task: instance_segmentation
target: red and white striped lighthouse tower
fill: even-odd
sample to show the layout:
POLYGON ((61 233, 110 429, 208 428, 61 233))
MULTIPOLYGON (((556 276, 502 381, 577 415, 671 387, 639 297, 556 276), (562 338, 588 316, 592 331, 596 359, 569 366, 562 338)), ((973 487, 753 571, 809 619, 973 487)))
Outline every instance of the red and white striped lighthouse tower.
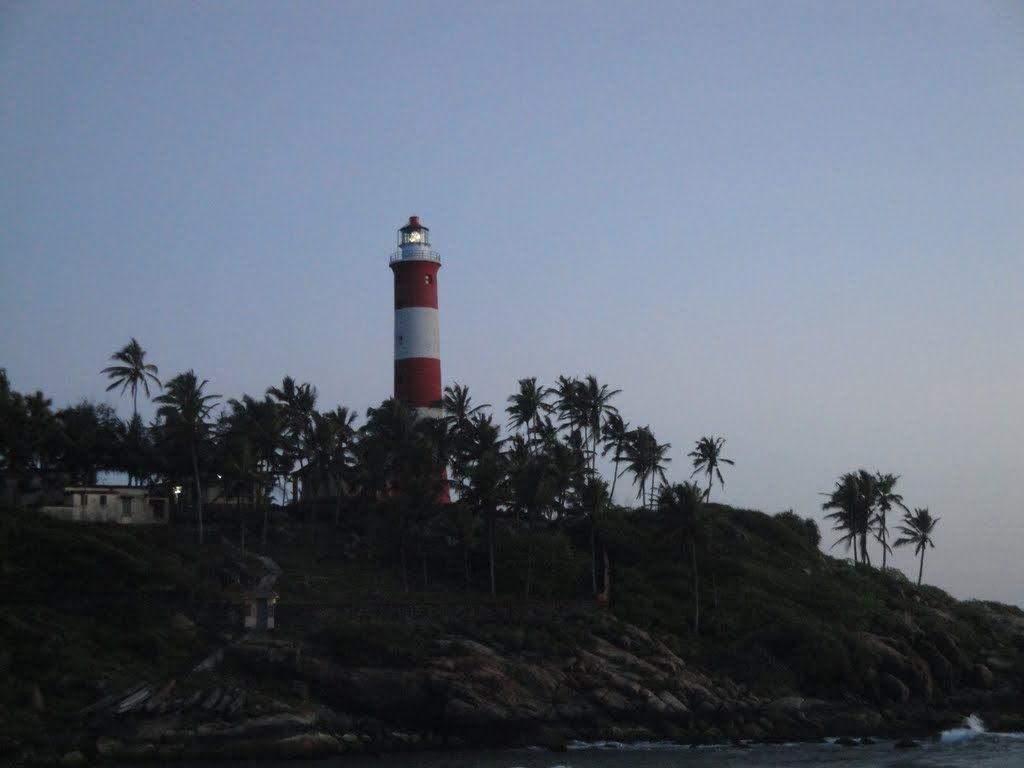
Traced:
POLYGON ((394 397, 411 408, 421 417, 440 418, 442 397, 437 275, 441 265, 439 254, 430 250, 429 229, 420 223, 417 216, 411 216, 407 224, 398 230, 399 250, 390 256, 390 267, 394 273, 395 329, 394 397))

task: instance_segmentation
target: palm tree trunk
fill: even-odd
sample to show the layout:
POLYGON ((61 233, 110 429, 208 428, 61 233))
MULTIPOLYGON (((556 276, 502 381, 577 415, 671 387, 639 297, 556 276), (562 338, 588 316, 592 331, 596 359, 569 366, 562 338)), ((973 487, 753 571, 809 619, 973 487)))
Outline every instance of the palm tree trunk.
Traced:
POLYGON ((593 517, 593 513, 591 513, 590 528, 590 541, 592 568, 592 587, 594 596, 598 596, 597 577, 596 534, 596 526, 593 517))
POLYGON ((860 543, 862 559, 863 563, 869 567, 871 566, 870 556, 867 547, 867 532, 863 530, 860 536, 860 543))
POLYGON ((409 592, 409 587, 407 566, 406 559, 406 535, 404 527, 400 534, 400 557, 404 591, 407 595, 409 592))
POLYGON ((429 586, 428 573, 428 566, 426 552, 423 543, 423 533, 421 529, 418 539, 418 546, 421 562, 424 590, 429 586))
POLYGON ((269 505, 265 499, 261 503, 263 510, 261 545, 261 549, 264 554, 266 554, 267 550, 268 526, 269 520, 269 505))
POLYGON ((533 548, 531 535, 527 534, 525 537, 526 541, 526 571, 524 591, 524 599, 529 600, 531 596, 533 569, 533 548))
POLYGON ((694 602, 694 635, 699 637, 700 596, 698 576, 698 567, 696 553, 696 544, 695 539, 691 539, 691 553, 693 576, 694 602))
POLYGON ((494 512, 490 511, 488 514, 488 547, 489 551, 490 591, 492 598, 496 597, 495 576, 495 535, 494 512))
POLYGON ((613 503, 615 489, 618 476, 619 472, 618 471, 619 459, 617 455, 613 463, 614 464, 613 481, 611 488, 609 496, 613 503))
POLYGON ((920 586, 922 582, 924 553, 924 548, 922 548, 920 556, 919 575, 917 584, 920 586))
POLYGON ((610 566, 610 560, 606 546, 602 544, 603 566, 603 587, 602 591, 598 597, 599 602, 608 603, 610 599, 610 587, 611 583, 610 566))
POLYGON ((196 447, 194 441, 191 443, 195 486, 197 499, 199 544, 203 545, 204 533, 202 502, 202 494, 200 482, 197 453, 196 447))

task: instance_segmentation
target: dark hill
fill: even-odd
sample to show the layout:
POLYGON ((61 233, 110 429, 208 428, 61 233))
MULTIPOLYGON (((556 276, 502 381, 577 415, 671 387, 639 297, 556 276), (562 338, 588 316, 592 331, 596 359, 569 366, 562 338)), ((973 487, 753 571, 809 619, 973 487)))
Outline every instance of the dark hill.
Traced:
POLYGON ((279 525, 268 553, 284 570, 276 579, 278 628, 269 634, 242 634, 234 607, 242 590, 271 573, 270 565, 218 538, 200 552, 185 529, 70 525, 15 511, 0 516, 0 756, 74 760, 331 754, 346 751, 463 745, 559 744, 570 738, 717 740, 725 738, 816 739, 826 735, 922 735, 978 711, 993 728, 1021 729, 1024 613, 1006 605, 958 601, 932 587, 916 587, 898 572, 853 566, 819 552, 816 527, 797 517, 707 506, 694 549, 665 519, 643 512, 615 512, 601 522, 611 584, 608 608, 592 601, 589 541, 583 530, 498 538, 499 601, 459 586, 463 565, 458 544, 440 541, 422 555, 423 580, 432 586, 404 594, 389 552, 377 551, 370 538, 327 526, 311 533, 295 523, 279 525), (695 600, 693 554, 698 564, 699 606, 695 600))

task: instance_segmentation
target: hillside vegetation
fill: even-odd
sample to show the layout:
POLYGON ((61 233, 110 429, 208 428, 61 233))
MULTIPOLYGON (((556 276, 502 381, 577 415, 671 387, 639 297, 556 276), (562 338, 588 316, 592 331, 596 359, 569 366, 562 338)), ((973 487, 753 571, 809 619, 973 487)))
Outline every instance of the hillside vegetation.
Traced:
MULTIPOLYGON (((717 695, 716 716, 702 725, 636 723, 656 735, 691 738, 735 731, 765 738, 784 735, 779 719, 755 727, 751 711, 788 695, 841 700, 892 713, 928 710, 955 713, 966 705, 1018 713, 1024 660, 1024 613, 1013 607, 955 600, 937 588, 913 585, 898 571, 855 566, 819 552, 816 527, 790 513, 774 516, 712 504, 703 507, 699 538, 691 548, 673 521, 651 511, 608 510, 600 522, 610 578, 609 616, 599 609, 563 613, 467 614, 458 605, 510 604, 543 606, 546 601, 574 601, 590 607, 590 545, 584 528, 497 537, 497 601, 487 595, 486 562, 468 563, 479 584, 463 585, 465 561, 457 542, 436 541, 424 548, 421 578, 407 594, 388 539, 378 546, 364 526, 321 525, 315 532, 279 517, 267 553, 284 568, 277 584, 280 616, 287 618, 289 605, 315 605, 318 619, 279 625, 275 642, 301 648, 307 668, 270 666, 261 655, 243 654, 214 673, 193 673, 196 663, 240 633, 199 624, 205 604, 233 595, 259 578, 234 546, 214 534, 200 550, 187 529, 70 524, 10 510, 0 515, 0 724, 0 741, 13 751, 85 728, 82 708, 139 680, 176 680, 180 690, 217 684, 251 687, 250 702, 309 697, 309 688, 357 668, 413 672, 436 668, 446 658, 471 658, 483 646, 502 656, 507 674, 519 663, 563 665, 622 639, 642 664, 641 644, 668 669, 681 663, 750 693, 725 719, 725 694, 717 695), (453 605, 418 620, 386 613, 370 618, 351 608, 382 603, 453 605), (697 583, 693 579, 693 554, 699 563, 697 583), (700 621, 695 629, 698 588, 700 621)), ((364 715, 443 732, 452 728, 373 700, 375 688, 368 683, 356 699, 328 702, 352 716, 364 715)), ((589 718, 596 730, 618 721, 607 705, 589 718)), ((658 686, 657 673, 633 671, 643 685, 658 686)), ((507 730, 490 730, 501 744, 514 739, 507 730)), ((586 693, 586 677, 572 683, 586 693)))

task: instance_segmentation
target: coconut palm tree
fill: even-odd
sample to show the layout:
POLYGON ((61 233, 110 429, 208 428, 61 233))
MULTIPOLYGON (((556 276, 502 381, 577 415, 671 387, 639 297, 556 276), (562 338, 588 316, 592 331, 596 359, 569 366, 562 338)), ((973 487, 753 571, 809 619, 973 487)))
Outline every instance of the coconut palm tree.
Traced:
MULTIPOLYGON (((433 419, 418 419, 410 408, 394 398, 388 398, 377 408, 368 409, 365 423, 361 429, 358 448, 362 465, 364 486, 377 493, 385 511, 394 517, 391 530, 397 533, 403 583, 408 592, 407 546, 411 536, 416 535, 420 552, 423 556, 423 540, 427 526, 441 510, 446 487, 443 477, 445 458, 440 451, 436 426, 433 419)), ((427 580, 426 557, 421 556, 425 584, 427 580)))
POLYGON ((887 515, 892 509, 894 505, 902 508, 905 512, 909 512, 908 508, 903 504, 903 497, 894 491, 895 484, 900 479, 900 475, 886 474, 877 471, 874 478, 876 512, 874 520, 875 534, 881 544, 883 553, 882 570, 885 570, 887 562, 887 555, 891 548, 888 543, 887 515))
POLYGON ((549 390, 555 399, 553 408, 558 415, 558 422, 565 424, 569 434, 578 429, 582 418, 581 410, 580 395, 581 382, 577 378, 560 375, 556 380, 554 386, 549 390))
POLYGON ((129 343, 112 355, 110 359, 118 364, 103 369, 101 373, 106 374, 112 383, 105 390, 110 391, 120 386, 122 396, 129 387, 133 398, 133 415, 137 415, 137 391, 140 383, 148 399, 150 395, 149 383, 153 383, 158 387, 162 386, 158 376, 158 369, 156 365, 145 363, 145 357, 146 353, 133 336, 129 343))
POLYGON ((630 432, 628 423, 616 412, 609 415, 602 428, 602 435, 604 442, 604 446, 602 450, 602 457, 612 452, 613 470, 613 478, 609 495, 613 500, 616 483, 619 474, 619 464, 624 458, 629 441, 630 432))
POLYGON ((686 482, 681 484, 667 485, 662 487, 658 500, 658 510, 667 519, 670 526, 681 541, 681 547, 684 552, 688 549, 691 562, 694 600, 694 618, 693 627, 694 635, 699 635, 700 599, 699 578, 697 554, 697 542, 700 531, 700 519, 703 506, 702 499, 707 495, 694 483, 686 482))
POLYGON ((724 481, 720 469, 721 464, 734 465, 734 462, 721 456, 721 449, 725 442, 725 438, 705 437, 698 439, 695 449, 687 455, 693 459, 694 470, 690 478, 702 472, 708 476, 708 486, 704 494, 706 502, 710 500, 710 494, 716 475, 724 490, 724 481))
POLYGON ((294 472, 297 463, 300 470, 304 465, 304 455, 302 449, 302 442, 313 426, 313 418, 317 396, 317 389, 308 383, 299 384, 290 376, 284 376, 281 387, 269 387, 265 393, 273 398, 281 408, 287 428, 287 435, 284 449, 283 464, 292 481, 292 503, 298 502, 298 477, 294 472))
POLYGON ((577 386, 577 399, 581 422, 581 426, 584 430, 584 443, 590 458, 590 470, 595 471, 598 444, 602 434, 602 428, 608 419, 619 414, 617 410, 609 401, 622 390, 609 390, 607 385, 599 385, 595 377, 589 374, 577 386))
POLYGON ((491 597, 496 596, 496 569, 495 554, 496 526, 499 507, 505 499, 507 459, 502 449, 505 442, 500 436, 500 427, 494 423, 490 415, 478 414, 472 418, 469 434, 472 447, 470 451, 472 457, 469 467, 466 500, 475 515, 483 514, 486 522, 489 570, 489 582, 491 597))
POLYGON ((859 562, 871 566, 870 558, 867 547, 867 540, 873 520, 873 512, 876 502, 876 492, 875 477, 865 470, 861 469, 856 472, 842 474, 832 493, 822 493, 829 499, 821 505, 823 510, 832 510, 825 518, 835 521, 833 530, 843 531, 844 535, 834 543, 833 547, 843 542, 847 550, 853 544, 855 565, 859 562))
POLYGON ((915 508, 913 513, 906 512, 898 529, 903 535, 893 543, 897 547, 911 544, 915 545, 915 553, 920 555, 918 586, 922 583, 924 554, 928 546, 935 548, 931 536, 935 527, 940 518, 932 518, 928 508, 915 508))
POLYGON ((469 453, 472 443, 471 427, 473 419, 486 408, 490 408, 490 403, 474 406, 467 386, 456 384, 445 387, 442 402, 447 428, 453 483, 459 494, 463 492, 463 485, 468 471, 469 453))
POLYGON ((640 498, 644 507, 653 506, 655 501, 655 483, 658 478, 665 483, 665 465, 672 460, 667 456, 671 443, 659 444, 648 425, 633 430, 626 451, 627 465, 623 471, 627 471, 634 475, 634 484, 639 486, 636 498, 640 498), (650 479, 650 494, 647 493, 646 484, 650 479))
MULTIPOLYGON (((305 475, 315 488, 324 488, 327 493, 334 489, 335 507, 335 525, 340 522, 342 499, 346 494, 348 475, 351 468, 355 431, 353 427, 357 414, 344 407, 340 407, 326 413, 314 412, 311 429, 303 436, 302 449, 306 460, 305 475)), ((311 505, 316 503, 316 494, 314 490, 310 494, 311 505)))
POLYGON ((515 429, 525 428, 527 444, 533 448, 533 432, 540 423, 542 417, 552 411, 552 407, 547 401, 551 391, 546 388, 538 385, 535 376, 518 380, 519 391, 508 398, 509 406, 505 409, 509 416, 509 426, 515 429))
POLYGON ((210 425, 208 419, 214 403, 221 396, 203 393, 208 380, 199 381, 193 369, 173 377, 166 385, 164 393, 153 400, 160 405, 156 414, 162 421, 163 429, 186 444, 190 453, 194 478, 199 528, 199 544, 203 543, 203 525, 202 496, 199 465, 201 448, 207 437, 210 425))
MULTIPOLYGON (((603 588, 599 592, 598 581, 598 553, 597 546, 599 534, 599 527, 605 510, 610 502, 610 497, 607 483, 599 476, 592 474, 584 480, 580 490, 579 499, 587 518, 591 551, 591 562, 592 588, 594 597, 603 596, 603 600, 607 602, 608 596, 609 575, 606 567, 603 576, 603 588)), ((603 560, 607 561, 606 551, 603 560)))
POLYGON ((275 485, 277 476, 281 469, 281 452, 285 444, 287 429, 282 409, 269 395, 258 401, 247 394, 240 400, 229 400, 230 411, 227 417, 231 441, 237 445, 242 443, 250 445, 255 466, 251 473, 250 495, 252 503, 262 511, 261 548, 266 552, 269 523, 269 494, 275 485))

